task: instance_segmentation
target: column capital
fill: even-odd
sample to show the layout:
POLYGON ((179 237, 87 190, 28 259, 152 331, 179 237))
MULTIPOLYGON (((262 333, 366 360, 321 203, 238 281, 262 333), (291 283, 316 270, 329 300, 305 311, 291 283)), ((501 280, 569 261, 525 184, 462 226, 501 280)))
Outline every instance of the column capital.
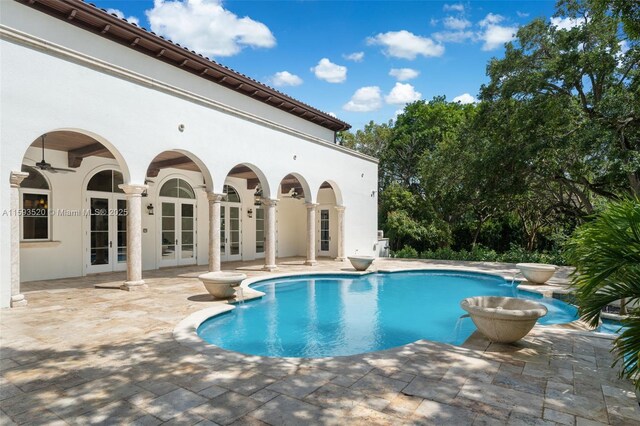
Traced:
POLYGON ((224 197, 224 194, 222 194, 211 192, 207 192, 207 196, 208 200, 213 202, 216 203, 220 203, 224 197))
POLYGON ((340 212, 342 212, 347 208, 344 206, 335 206, 335 209, 340 212))
POLYGON ((145 192, 148 188, 148 185, 140 184, 121 184, 117 186, 124 191, 126 195, 133 196, 140 195, 145 192))
POLYGON ((270 199, 264 198, 263 197, 262 202, 265 206, 277 206, 277 205, 280 200, 278 199, 270 199))
POLYGON ((19 187, 23 180, 29 176, 29 173, 18 171, 11 171, 10 176, 10 185, 15 188, 19 187))
POLYGON ((311 209, 316 208, 320 205, 317 203, 306 202, 305 205, 307 209, 311 209))

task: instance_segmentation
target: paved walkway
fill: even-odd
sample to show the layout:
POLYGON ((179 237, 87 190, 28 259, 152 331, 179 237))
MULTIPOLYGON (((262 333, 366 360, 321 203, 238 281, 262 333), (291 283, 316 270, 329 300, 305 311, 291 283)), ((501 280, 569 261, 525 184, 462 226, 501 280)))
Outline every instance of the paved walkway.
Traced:
MULTIPOLYGON (((188 314, 213 305, 196 278, 203 268, 194 267, 145 272, 149 290, 129 293, 107 287, 119 285, 125 275, 116 274, 24 284, 29 307, 2 310, 0 334, 0 424, 138 424, 143 425, 280 424, 526 424, 555 425, 640 424, 640 411, 630 382, 619 380, 611 367, 610 341, 566 330, 552 330, 539 327, 516 346, 490 344, 475 333, 462 348, 423 340, 392 350, 355 356, 312 360, 279 359, 248 356, 219 349, 198 352, 173 340, 172 330, 188 314), (93 288, 97 283, 108 288, 93 288)), ((449 267, 462 265, 511 275, 514 265, 378 260, 378 267, 388 269, 431 266, 449 267)), ((282 272, 339 270, 349 265, 323 260, 316 268, 304 267, 299 259, 281 261, 282 272)), ((226 268, 244 266, 249 276, 267 275, 250 264, 227 264, 226 268)), ((551 287, 563 288, 564 282, 560 278, 551 287)))

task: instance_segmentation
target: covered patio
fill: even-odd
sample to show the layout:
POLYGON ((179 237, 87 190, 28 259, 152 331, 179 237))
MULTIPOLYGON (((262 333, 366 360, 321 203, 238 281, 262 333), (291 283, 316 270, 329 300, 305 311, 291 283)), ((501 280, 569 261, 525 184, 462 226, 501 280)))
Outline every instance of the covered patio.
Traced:
MULTIPOLYGON (((610 341, 580 332, 539 327, 516 346, 492 345, 475 334, 461 347, 423 340, 391 350, 346 357, 327 358, 314 360, 249 356, 214 348, 200 353, 174 340, 173 331, 177 324, 191 313, 218 303, 210 300, 196 276, 207 270, 207 266, 190 266, 145 272, 147 292, 124 292, 117 290, 126 273, 120 272, 67 279, 29 282, 22 285, 30 305, 2 312, 0 405, 3 424, 202 424, 366 424, 638 424, 640 411, 630 382, 619 380, 611 367, 610 341)), ((514 265, 479 263, 377 260, 378 269, 463 267, 503 273, 515 271, 514 265)), ((304 265, 305 257, 281 259, 280 272, 338 271, 351 268, 348 263, 320 258, 315 266, 304 265)), ((274 274, 260 270, 264 261, 227 263, 223 269, 242 268, 249 277, 274 274)), ((567 283, 561 278, 551 285, 561 288, 567 283)))

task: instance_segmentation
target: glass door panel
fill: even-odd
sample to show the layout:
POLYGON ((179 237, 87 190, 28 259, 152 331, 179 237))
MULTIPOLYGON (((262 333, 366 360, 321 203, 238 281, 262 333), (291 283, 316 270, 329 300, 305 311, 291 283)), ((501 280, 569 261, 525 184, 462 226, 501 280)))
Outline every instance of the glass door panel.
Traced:
POLYGON ((180 233, 180 258, 183 260, 182 263, 190 263, 189 260, 195 260, 195 249, 196 245, 195 240, 195 205, 190 203, 183 203, 181 206, 181 215, 180 222, 181 226, 180 233))
POLYGON ((117 262, 121 264, 126 264, 127 246, 126 224, 127 214, 127 204, 126 200, 118 199, 117 202, 116 220, 117 224, 116 226, 117 238, 116 237, 117 245, 117 262))
POLYGON ((104 198, 92 197, 90 200, 90 266, 104 265, 104 268, 97 268, 96 272, 109 269, 111 260, 110 255, 109 216, 109 198, 104 198))
POLYGON ((220 211, 220 246, 221 244, 220 250, 221 256, 226 255, 226 206, 222 205, 220 211))
POLYGON ((265 225, 264 209, 260 207, 256 207, 255 211, 256 219, 256 254, 263 254, 265 246, 265 235, 264 231, 265 231, 264 225, 265 225))
POLYGON ((176 205, 172 202, 161 202, 161 251, 162 261, 170 261, 176 259, 176 247, 177 243, 176 236, 176 205))
POLYGON ((240 255, 240 207, 229 207, 229 218, 230 224, 229 228, 230 246, 230 255, 240 255))
POLYGON ((329 218, 329 209, 321 209, 320 212, 320 252, 323 254, 328 254, 330 245, 329 218))

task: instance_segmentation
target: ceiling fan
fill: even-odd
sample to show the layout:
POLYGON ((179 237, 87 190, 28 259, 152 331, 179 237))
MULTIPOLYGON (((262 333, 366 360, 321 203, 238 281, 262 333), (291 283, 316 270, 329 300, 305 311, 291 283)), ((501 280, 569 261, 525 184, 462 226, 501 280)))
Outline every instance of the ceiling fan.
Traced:
POLYGON ((287 194, 282 197, 288 198, 299 199, 305 198, 304 197, 304 193, 303 195, 301 188, 299 193, 297 189, 298 188, 292 188, 287 194))
POLYGON ((41 137, 42 161, 36 162, 34 166, 24 165, 27 167, 34 167, 40 170, 49 172, 54 173, 62 172, 63 173, 74 173, 77 171, 70 169, 54 167, 49 163, 45 161, 44 154, 45 146, 44 146, 46 134, 43 134, 41 137))

